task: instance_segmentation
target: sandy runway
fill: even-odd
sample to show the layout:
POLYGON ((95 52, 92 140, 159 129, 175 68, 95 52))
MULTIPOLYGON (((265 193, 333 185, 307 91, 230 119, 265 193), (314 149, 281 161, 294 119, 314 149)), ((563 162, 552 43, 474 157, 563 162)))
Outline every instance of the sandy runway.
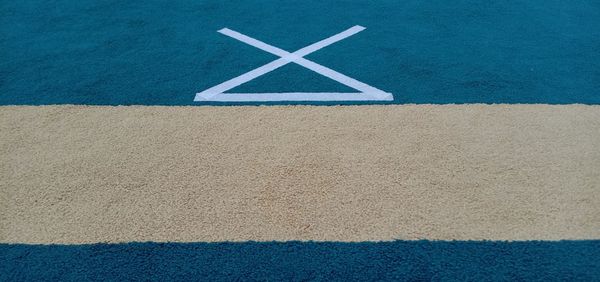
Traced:
POLYGON ((260 241, 283 240, 371 241, 401 239, 523 240, 599 239, 600 232, 600 107, 577 105, 410 105, 404 106, 318 107, 94 107, 82 106, 0 107, 0 242, 27 243, 78 243, 146 241, 260 241))

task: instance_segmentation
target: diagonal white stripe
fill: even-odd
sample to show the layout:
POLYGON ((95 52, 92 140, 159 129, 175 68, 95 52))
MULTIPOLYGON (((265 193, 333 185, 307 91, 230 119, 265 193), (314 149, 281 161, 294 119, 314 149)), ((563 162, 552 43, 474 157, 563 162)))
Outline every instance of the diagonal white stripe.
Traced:
POLYGON ((366 28, 357 25, 337 34, 325 39, 298 50, 292 54, 294 54, 300 57, 303 57, 309 54, 340 41, 356 34, 362 31, 366 28))
POLYGON ((286 51, 263 42, 227 28, 220 29, 218 32, 225 35, 247 44, 276 55, 280 57, 283 57, 290 54, 290 53, 286 51))
POLYGON ((220 84, 210 88, 200 93, 196 94, 195 101, 201 101, 222 93, 263 75, 283 66, 291 62, 283 58, 278 59, 260 67, 224 82, 220 84))
POLYGON ((299 58, 293 62, 314 71, 322 75, 338 82, 345 85, 360 91, 364 93, 369 93, 374 97, 378 99, 383 99, 390 94, 381 90, 359 81, 336 71, 311 61, 304 58, 299 58))

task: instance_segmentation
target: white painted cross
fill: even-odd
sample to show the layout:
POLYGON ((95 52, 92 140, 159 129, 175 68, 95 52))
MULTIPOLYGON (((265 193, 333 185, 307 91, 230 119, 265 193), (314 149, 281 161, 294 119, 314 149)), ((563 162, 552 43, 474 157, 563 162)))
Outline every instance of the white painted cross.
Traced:
POLYGON ((304 58, 304 56, 351 36, 365 29, 361 26, 355 26, 340 33, 291 53, 240 33, 226 28, 219 30, 218 32, 280 57, 280 58, 253 70, 196 94, 194 101, 242 102, 294 101, 393 101, 393 95, 359 81, 326 67, 304 58), (305 92, 283 93, 224 93, 224 92, 279 68, 292 62, 359 91, 355 93, 317 92, 315 93, 305 92))

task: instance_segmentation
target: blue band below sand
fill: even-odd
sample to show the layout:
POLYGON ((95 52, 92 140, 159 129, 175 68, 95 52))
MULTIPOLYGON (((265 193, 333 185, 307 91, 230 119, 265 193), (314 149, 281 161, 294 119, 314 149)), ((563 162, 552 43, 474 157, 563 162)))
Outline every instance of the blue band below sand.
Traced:
POLYGON ((410 241, 345 243, 337 242, 272 242, 216 243, 141 243, 74 245, 44 245, 0 244, 0 281, 27 280, 190 280, 252 280, 256 279, 281 280, 479 280, 589 280, 600 280, 600 240, 588 241, 563 241, 555 242, 539 241, 517 242, 461 241, 410 241))

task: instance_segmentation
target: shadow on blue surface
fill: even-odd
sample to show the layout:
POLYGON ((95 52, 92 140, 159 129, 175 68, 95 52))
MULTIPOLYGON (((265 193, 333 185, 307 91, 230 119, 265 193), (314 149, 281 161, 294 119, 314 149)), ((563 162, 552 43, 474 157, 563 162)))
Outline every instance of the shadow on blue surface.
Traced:
POLYGON ((0 244, 0 281, 25 280, 238 280, 409 280, 415 281, 426 280, 578 280, 600 280, 600 240, 587 241, 535 241, 513 242, 479 241, 407 241, 350 243, 334 242, 287 242, 195 243, 138 243, 71 245, 42 245, 0 244))

